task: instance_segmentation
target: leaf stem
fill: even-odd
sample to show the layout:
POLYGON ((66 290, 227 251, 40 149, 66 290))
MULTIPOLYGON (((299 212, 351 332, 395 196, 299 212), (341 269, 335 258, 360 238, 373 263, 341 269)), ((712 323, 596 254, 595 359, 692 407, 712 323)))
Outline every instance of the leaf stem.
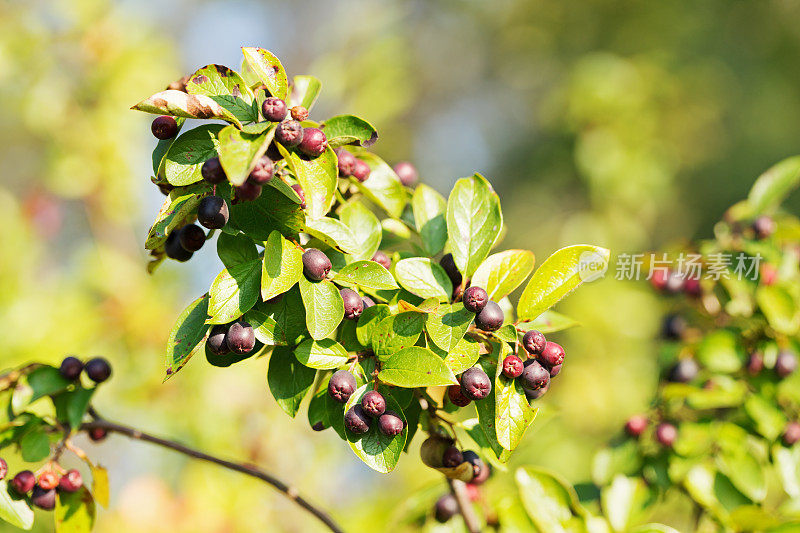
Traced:
POLYGON ((298 493, 297 489, 287 484, 273 475, 254 466, 230 461, 207 454, 174 441, 163 439, 131 427, 107 421, 99 417, 92 410, 93 421, 82 424, 80 430, 85 431, 97 428, 124 435, 132 439, 148 442, 183 454, 192 458, 216 464, 223 467, 258 479, 270 485, 318 519, 331 531, 338 533, 344 532, 331 517, 328 513, 311 503, 298 493))
POLYGON ((466 484, 462 481, 448 478, 448 483, 456 499, 458 506, 466 527, 470 533, 480 533, 481 529, 480 523, 469 500, 466 490, 466 484))

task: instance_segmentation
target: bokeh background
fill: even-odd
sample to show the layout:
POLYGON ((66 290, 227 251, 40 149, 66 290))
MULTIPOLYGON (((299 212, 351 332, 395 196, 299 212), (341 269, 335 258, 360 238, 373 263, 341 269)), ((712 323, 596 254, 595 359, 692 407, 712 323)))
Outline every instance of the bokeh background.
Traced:
MULTIPOLYGON (((610 247, 614 254, 653 249, 670 241, 706 235, 727 206, 743 196, 756 175, 776 161, 800 151, 800 4, 797 0, 636 2, 495 0, 388 1, 378 0, 309 1, 1 0, 0 5, 0 251, 0 367, 10 367, 31 360, 58 362, 65 354, 106 355, 114 363, 115 379, 101 389, 95 403, 102 414, 227 456, 255 462, 281 475, 328 509, 349 530, 398 530, 391 515, 409 494, 442 481, 413 457, 403 460, 395 473, 384 477, 363 466, 333 434, 311 432, 302 413, 291 422, 274 403, 266 387, 266 361, 260 360, 218 370, 197 357, 179 376, 163 385, 163 348, 178 311, 207 288, 221 267, 207 250, 187 264, 167 264, 148 277, 142 240, 162 198, 149 181, 150 117, 127 109, 176 78, 210 62, 239 68, 241 45, 260 45, 279 55, 290 74, 309 73, 324 81, 315 116, 351 111, 372 121, 382 135, 374 150, 390 162, 408 158, 416 163, 424 180, 446 195, 455 179, 478 171, 489 177, 501 196, 509 232, 502 246, 532 249, 539 261, 564 244, 586 242, 610 247)), ((568 348, 568 367, 541 403, 540 417, 510 464, 545 464, 575 483, 588 478, 592 453, 633 413, 645 408, 655 381, 654 342, 662 309, 646 285, 607 279, 585 287, 558 307, 584 325, 559 337, 568 348)), ((119 436, 98 445, 82 443, 111 470, 112 508, 100 512, 97 531, 136 532, 318 531, 317 523, 268 488, 227 472, 119 436)), ((679 514, 658 509, 653 518, 681 527, 679 514)), ((512 480, 500 473, 487 485, 487 491, 502 491, 512 480)), ((43 519, 37 530, 52 529, 43 519)))

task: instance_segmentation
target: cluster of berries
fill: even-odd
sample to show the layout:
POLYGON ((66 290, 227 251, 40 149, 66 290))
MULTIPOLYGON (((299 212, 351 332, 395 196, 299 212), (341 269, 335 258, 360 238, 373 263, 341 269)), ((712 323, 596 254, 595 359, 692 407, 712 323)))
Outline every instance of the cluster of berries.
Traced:
MULTIPOLYGON (((50 462, 37 473, 27 470, 20 471, 12 478, 9 484, 13 492, 17 495, 25 498, 32 504, 44 510, 51 510, 55 509, 57 492, 71 493, 80 490, 83 485, 82 477, 79 471, 74 469, 64 471, 58 464, 50 462)), ((0 457, 0 480, 5 479, 8 473, 8 466, 5 460, 0 457)))
POLYGON ((83 371, 89 379, 95 383, 99 384, 110 378, 112 372, 110 364, 105 358, 100 357, 92 358, 84 364, 81 360, 73 356, 68 356, 62 362, 59 368, 59 372, 63 378, 69 381, 77 381, 83 371))
MULTIPOLYGON (((475 451, 467 450, 462 452, 453 445, 445 449, 442 458, 442 464, 446 467, 457 467, 466 462, 472 465, 473 475, 472 479, 466 483, 466 493, 470 500, 474 502, 480 498, 480 491, 479 486, 486 482, 492 473, 491 466, 483 461, 475 451)), ((457 500, 451 492, 443 495, 436 501, 433 511, 435 519, 442 524, 446 522, 460 512, 457 500)))
MULTIPOLYGON (((381 393, 375 390, 369 390, 362 396, 360 402, 351 407, 345 414, 344 419, 345 427, 354 434, 363 434, 368 432, 372 425, 373 421, 376 421, 379 429, 385 436, 392 437, 401 434, 405 427, 405 423, 395 412, 388 410, 385 398, 381 393)), ((337 371, 331 376, 328 386, 328 393, 336 402, 347 403, 357 388, 357 383, 353 374, 343 369, 337 371)))

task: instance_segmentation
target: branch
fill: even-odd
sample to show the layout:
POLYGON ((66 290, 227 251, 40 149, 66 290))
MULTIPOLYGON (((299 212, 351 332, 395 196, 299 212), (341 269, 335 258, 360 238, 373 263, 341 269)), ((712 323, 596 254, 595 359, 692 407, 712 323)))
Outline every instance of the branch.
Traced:
POLYGON ((84 431, 100 428, 110 432, 118 433, 133 439, 152 443, 178 452, 190 457, 219 465, 223 467, 261 480, 270 485, 320 520, 332 531, 336 533, 343 533, 343 531, 326 512, 316 507, 299 494, 296 489, 270 474, 253 466, 228 461, 188 447, 176 442, 160 438, 131 427, 118 424, 101 419, 91 412, 96 417, 94 421, 82 424, 80 429, 84 431))
POLYGON ((465 489, 466 485, 463 481, 448 478, 448 482, 453 493, 457 501, 459 509, 465 523, 467 530, 471 533, 481 533, 481 525, 475 513, 465 489))

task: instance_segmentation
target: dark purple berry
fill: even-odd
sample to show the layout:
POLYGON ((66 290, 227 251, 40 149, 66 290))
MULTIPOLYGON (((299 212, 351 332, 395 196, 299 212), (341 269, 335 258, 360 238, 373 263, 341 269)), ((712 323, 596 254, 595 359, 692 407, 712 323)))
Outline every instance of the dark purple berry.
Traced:
POLYGON ((209 196, 202 199, 198 207, 197 217, 200 224, 208 229, 221 229, 226 225, 229 219, 229 210, 227 204, 221 196, 209 196))
POLYGON ((768 238, 776 230, 776 225, 773 219, 768 216, 760 216, 755 219, 752 225, 756 238, 760 240, 768 238))
POLYGON ((200 250, 205 242, 206 236, 203 230, 198 226, 194 224, 188 224, 180 229, 178 237, 181 246, 189 252, 194 252, 200 250))
POLYGON ((378 250, 373 256, 371 260, 379 264, 388 270, 391 268, 391 260, 385 252, 378 250))
POLYGON ((33 492, 31 498, 31 504, 44 510, 54 510, 56 503, 56 489, 50 489, 48 490, 38 486, 33 488, 33 492))
POLYGON ((550 377, 552 378, 557 376, 560 372, 562 368, 562 364, 560 364, 549 368, 550 377))
POLYGON ((243 201, 252 201, 258 198, 262 192, 262 186, 249 181, 247 181, 239 186, 235 187, 235 191, 236 199, 243 201))
POLYGON ((378 424, 379 429, 385 436, 393 437, 399 435, 405 427, 405 422, 394 412, 388 410, 378 418, 378 424))
POLYGON ((360 159, 355 159, 353 166, 352 176, 356 178, 360 182, 365 182, 369 178, 371 171, 370 167, 367 163, 360 159))
POLYGON ((230 351, 227 345, 226 337, 228 326, 224 325, 216 325, 211 328, 206 344, 210 352, 218 356, 222 356, 228 354, 230 351))
POLYGON ((360 296, 353 290, 348 288, 344 288, 339 291, 344 303, 344 318, 350 320, 357 320, 361 315, 363 311, 363 302, 360 296))
POLYGON ((536 390, 523 389, 527 399, 530 401, 532 400, 536 400, 542 397, 549 389, 549 382, 546 386, 536 390))
POLYGON ((523 346, 528 353, 532 355, 536 355, 541 354, 545 347, 547 341, 544 334, 536 330, 530 330, 524 334, 522 341, 523 346))
POLYGON ((259 158, 254 167, 249 174, 247 180, 249 182, 258 185, 263 185, 267 183, 272 179, 274 171, 274 163, 268 156, 264 155, 259 158))
POLYGON ((672 340, 677 340, 681 339, 688 327, 686 320, 681 315, 668 315, 664 320, 662 327, 662 336, 667 339, 672 340))
POLYGON ((243 319, 239 319, 230 326, 226 335, 226 343, 229 350, 234 353, 239 355, 243 355, 252 351, 255 346, 255 333, 251 325, 243 319))
POLYGON ((378 418, 386 411, 386 402, 382 394, 372 389, 364 394, 361 400, 362 407, 365 413, 373 418, 378 418))
POLYGON ((299 184, 293 184, 292 188, 298 196, 300 200, 300 204, 301 209, 305 209, 306 207, 306 198, 304 192, 302 188, 299 184))
POLYGON ((164 246, 165 252, 168 257, 174 260, 182 262, 188 261, 192 257, 193 253, 185 249, 180 242, 180 229, 175 229, 168 236, 164 246))
POLYGON ((471 450, 463 451, 463 461, 470 463, 473 467, 473 479, 477 478, 480 474, 485 468, 485 464, 480 458, 477 453, 471 450))
POLYGON ((685 281, 683 291, 690 296, 696 297, 702 295, 702 287, 699 280, 695 278, 686 278, 685 281))
POLYGON ((11 482, 13 489, 20 495, 26 494, 32 490, 36 483, 36 479, 34 473, 29 470, 24 470, 15 475, 11 482))
POLYGON ((210 184, 218 184, 228 180, 219 158, 215 156, 205 161, 201 168, 201 174, 204 180, 210 184))
POLYGON ((269 97, 264 100, 261 107, 264 118, 271 122, 280 122, 284 120, 287 114, 287 105, 285 101, 276 97, 269 97))
POLYGON ((276 127, 275 138, 279 143, 288 148, 294 147, 298 145, 302 142, 304 133, 302 125, 297 120, 287 120, 282 122, 276 127))
POLYGON ((74 381, 78 379, 83 368, 83 363, 78 358, 71 356, 67 356, 62 362, 59 369, 61 376, 68 381, 74 381))
POLYGON ((626 422, 625 426, 625 430, 628 435, 635 438, 640 436, 646 429, 648 425, 648 418, 644 415, 634 415, 629 418, 626 422))
POLYGON ((793 421, 787 424, 783 433, 782 438, 783 441, 786 446, 791 446, 800 441, 800 423, 793 421))
POLYGON ((541 353, 539 358, 545 367, 550 368, 562 364, 565 356, 564 350, 562 346, 556 343, 548 341, 541 353))
POLYGON ((87 377, 94 382, 98 384, 104 382, 111 376, 112 370, 110 364, 105 358, 97 357, 88 361, 84 367, 87 377))
POLYGON ((694 380, 697 376, 699 372, 699 367, 696 361, 692 358, 684 358, 677 362, 672 368, 669 375, 669 381, 677 383, 688 383, 694 380))
POLYGON ((364 296, 363 298, 362 296, 363 309, 367 309, 367 308, 375 305, 375 303, 373 299, 368 296, 364 296))
POLYGON ((462 282, 462 276, 455 264, 454 259, 451 253, 447 253, 449 254, 444 255, 439 262, 440 265, 445 271, 452 283, 454 287, 460 286, 462 282))
POLYGON ((337 150, 337 161, 339 177, 347 177, 353 175, 356 163, 356 159, 352 153, 343 148, 337 150))
POLYGON ((666 447, 672 447, 677 438, 677 429, 674 425, 667 423, 662 423, 657 426, 655 433, 657 442, 666 447))
POLYGON ((409 187, 416 183, 418 179, 418 173, 415 167, 410 162, 400 162, 393 166, 393 169, 403 185, 409 187))
POLYGON ((152 134, 158 139, 163 140, 174 138, 178 132, 178 126, 174 117, 165 115, 163 116, 155 117, 151 125, 152 134))
POLYGON ((781 350, 778 355, 775 364, 775 372, 780 378, 784 378, 792 374, 798 368, 798 362, 796 354, 788 350, 781 350))
POLYGON ((444 451, 442 459, 442 464, 444 467, 453 468, 458 466, 464 462, 464 458, 461 451, 454 446, 450 446, 444 451))
POLYGON ((313 157, 317 157, 324 153, 328 145, 325 134, 318 128, 310 127, 303 130, 303 138, 298 147, 299 151, 308 156, 313 157))
POLYGON ((484 331, 490 332, 498 330, 503 325, 504 319, 504 313, 498 304, 490 300, 486 304, 482 311, 475 316, 475 323, 478 328, 484 331))
POLYGON ((370 419, 360 404, 356 404, 347 411, 344 418, 344 423, 346 428, 353 433, 358 434, 363 434, 370 430, 370 419))
POLYGON ((469 311, 476 314, 481 312, 486 306, 489 301, 488 293, 483 288, 475 286, 470 286, 463 292, 462 300, 464 307, 469 311))
POLYGON ((96 427, 90 429, 88 433, 90 440, 95 442, 99 442, 103 440, 107 437, 107 431, 103 428, 96 427))
POLYGON ((65 475, 60 478, 58 490, 66 492, 75 492, 80 489, 83 485, 82 477, 79 471, 75 469, 70 469, 65 475))
POLYGON ((522 360, 517 356, 512 354, 507 356, 503 361, 502 366, 502 374, 509 378, 513 379, 521 375, 524 368, 522 360))
POLYGON ((460 385, 452 385, 448 387, 448 396, 451 402, 455 405, 459 407, 463 407, 467 405, 471 402, 471 399, 465 396, 460 385))
POLYGON ((462 374, 460 382, 463 395, 472 400, 480 400, 486 397, 491 392, 492 386, 491 380, 486 373, 481 368, 473 367, 468 369, 462 374))
POLYGON ((458 503, 456 499, 451 493, 447 493, 439 498, 435 504, 434 513, 436 520, 441 523, 446 523, 459 512, 458 503))
POLYGON ((320 281, 326 277, 330 271, 332 267, 331 261, 324 252, 314 248, 309 248, 304 252, 302 257, 304 274, 309 280, 316 281, 320 281))
POLYGON ((290 112, 293 119, 300 121, 304 121, 309 117, 309 112, 307 108, 303 106, 298 105, 291 108, 290 112))
POLYGON ((333 399, 340 403, 346 403, 357 387, 356 379, 348 370, 339 370, 330 377, 328 388, 328 393, 333 399))
POLYGON ((535 360, 529 360, 525 363, 525 367, 520 377, 522 387, 527 390, 535 391, 543 388, 549 386, 550 379, 550 375, 547 369, 535 360))

